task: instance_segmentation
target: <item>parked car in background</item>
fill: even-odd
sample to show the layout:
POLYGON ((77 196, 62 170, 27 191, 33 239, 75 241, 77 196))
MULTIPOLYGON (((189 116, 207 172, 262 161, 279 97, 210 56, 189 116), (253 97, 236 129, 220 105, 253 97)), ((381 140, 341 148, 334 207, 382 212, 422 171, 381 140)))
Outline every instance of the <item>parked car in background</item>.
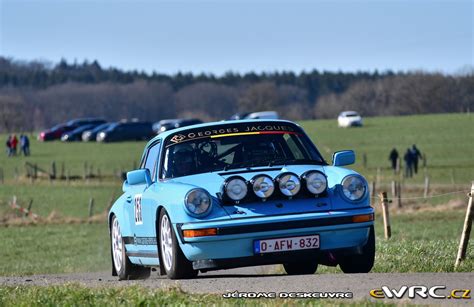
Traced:
POLYGON ((82 136, 82 140, 87 142, 88 141, 96 141, 97 135, 99 133, 106 130, 109 126, 113 124, 114 123, 107 123, 94 127, 94 128, 83 131, 82 136))
POLYGON ((357 112, 353 111, 345 111, 341 113, 340 113, 337 120, 338 120, 338 127, 343 127, 362 126, 362 119, 360 115, 357 112))
POLYGON ((159 133, 182 127, 189 126, 202 123, 202 121, 198 119, 176 119, 178 120, 171 121, 160 126, 159 133))
POLYGON ((260 112, 256 112, 248 114, 244 119, 279 119, 279 116, 277 112, 275 111, 264 111, 260 112))
POLYGON ((180 119, 165 119, 154 123, 152 127, 153 131, 157 134, 160 133, 161 126, 162 127, 166 125, 174 126, 174 124, 180 119))
POLYGON ((152 129, 152 124, 148 122, 118 122, 120 123, 115 123, 109 126, 106 130, 102 131, 97 134, 97 142, 115 142, 119 141, 140 140, 147 140, 151 138, 156 135, 152 129))
POLYGON ((244 119, 247 115, 251 114, 247 112, 242 112, 240 113, 236 113, 231 116, 228 120, 239 120, 244 119))
POLYGON ((79 127, 88 124, 96 124, 96 125, 100 124, 105 123, 105 120, 98 118, 81 118, 79 119, 74 119, 69 121, 65 123, 59 124, 49 129, 42 131, 38 136, 38 140, 43 141, 49 141, 53 140, 60 139, 64 133, 74 130, 79 127))
POLYGON ((63 134, 70 131, 75 129, 77 127, 75 126, 70 126, 65 123, 61 124, 59 124, 49 129, 40 132, 38 136, 38 140, 43 141, 50 141, 58 139, 60 139, 62 135, 63 134))
POLYGON ((61 141, 65 142, 80 141, 82 137, 82 133, 87 130, 89 130, 94 128, 98 125, 92 124, 85 124, 87 125, 80 126, 77 128, 71 131, 64 133, 61 137, 61 141))
POLYGON ((333 154, 332 164, 328 164, 299 125, 288 121, 274 120, 245 120, 210 123, 172 130, 158 135, 145 146, 139 169, 127 173, 123 188, 124 193, 115 202, 109 212, 108 219, 111 242, 112 274, 123 280, 142 278, 150 275, 151 267, 159 267, 160 273, 172 279, 193 278, 200 272, 239 267, 281 263, 288 274, 314 274, 319 265, 338 266, 345 273, 367 273, 372 269, 375 254, 374 209, 370 205, 370 195, 366 178, 345 166, 355 163, 354 151, 340 151, 333 154))

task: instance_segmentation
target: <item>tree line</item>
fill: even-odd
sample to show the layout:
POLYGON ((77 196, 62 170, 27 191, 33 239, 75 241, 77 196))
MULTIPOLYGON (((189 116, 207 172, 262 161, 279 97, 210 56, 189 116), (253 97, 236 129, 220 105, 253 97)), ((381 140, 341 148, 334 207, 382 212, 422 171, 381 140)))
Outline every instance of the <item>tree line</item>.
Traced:
POLYGON ((112 120, 131 118, 155 122, 160 119, 182 117, 198 117, 205 121, 224 119, 237 112, 249 112, 267 110, 276 110, 285 118, 294 120, 335 117, 342 110, 353 109, 367 116, 469 111, 474 105, 474 75, 472 71, 457 76, 422 72, 363 72, 349 73, 312 70, 308 72, 239 73, 229 72, 223 75, 180 73, 173 75, 122 70, 114 68, 102 68, 98 62, 69 63, 63 60, 56 64, 36 61, 27 62, 0 57, 0 131, 29 131, 42 128, 77 117, 96 116, 112 120))

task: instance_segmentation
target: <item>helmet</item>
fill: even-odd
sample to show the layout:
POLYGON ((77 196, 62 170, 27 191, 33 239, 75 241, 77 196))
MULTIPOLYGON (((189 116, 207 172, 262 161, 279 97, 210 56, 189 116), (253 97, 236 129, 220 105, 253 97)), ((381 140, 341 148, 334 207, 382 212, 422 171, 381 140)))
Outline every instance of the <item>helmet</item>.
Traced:
POLYGON ((171 167, 172 177, 177 177, 182 176, 189 175, 194 173, 196 169, 195 154, 194 149, 189 145, 184 144, 180 145, 175 145, 172 152, 171 158, 171 162, 172 166, 171 167))

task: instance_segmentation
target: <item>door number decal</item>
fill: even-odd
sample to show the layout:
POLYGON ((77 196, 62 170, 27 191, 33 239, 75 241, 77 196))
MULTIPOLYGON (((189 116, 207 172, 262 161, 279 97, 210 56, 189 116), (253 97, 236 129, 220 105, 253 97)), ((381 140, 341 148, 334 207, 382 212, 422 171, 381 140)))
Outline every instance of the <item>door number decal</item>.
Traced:
POLYGON ((139 225, 143 224, 142 215, 142 196, 141 194, 137 194, 134 198, 134 204, 135 220, 135 224, 137 225, 139 225))

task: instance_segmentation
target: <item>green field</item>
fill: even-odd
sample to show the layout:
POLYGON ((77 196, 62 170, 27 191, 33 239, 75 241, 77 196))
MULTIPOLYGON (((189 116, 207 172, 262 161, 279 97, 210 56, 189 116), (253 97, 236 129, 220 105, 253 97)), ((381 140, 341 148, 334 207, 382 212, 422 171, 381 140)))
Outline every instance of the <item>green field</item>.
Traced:
MULTIPOLYGON (((387 242, 382 238, 381 218, 376 226, 378 254, 374 272, 444 272, 452 270, 465 212, 466 193, 474 176, 474 146, 471 128, 474 123, 474 117, 462 114, 367 118, 363 128, 338 129, 335 120, 328 120, 301 122, 305 129, 318 146, 326 159, 330 161, 332 152, 343 149, 354 149, 359 157, 366 153, 369 167, 364 168, 360 158, 354 167, 370 180, 374 180, 377 168, 381 168, 381 184, 387 184, 394 176, 389 168, 388 153, 394 145, 401 151, 415 142, 428 158, 427 172, 434 187, 432 194, 454 191, 462 191, 457 194, 425 199, 421 198, 404 200, 404 209, 397 213, 392 209, 393 238, 387 242)), ((26 207, 29 201, 33 199, 32 211, 45 218, 53 212, 62 217, 86 218, 88 214, 88 204, 90 197, 95 199, 94 213, 104 212, 112 199, 121 194, 121 181, 113 174, 122 170, 128 170, 137 164, 145 142, 134 142, 114 144, 80 143, 65 144, 60 142, 43 143, 32 140, 32 157, 12 157, 0 156, 0 167, 4 172, 4 184, 0 183, 0 218, 17 215, 7 204, 15 194, 20 205, 26 207), (82 176, 84 162, 94 166, 95 173, 100 166, 103 179, 51 181, 43 179, 32 182, 25 177, 24 162, 37 163, 42 168, 49 169, 52 161, 56 162, 59 174, 62 162, 72 175, 82 176), (15 168, 20 176, 15 177, 15 168)), ((5 275, 109 270, 108 241, 105 220, 103 224, 73 224, 0 227, 0 234, 3 239, 0 251, 0 274, 5 275), (51 259, 53 255, 55 261, 31 261, 35 259, 51 259)), ((405 197, 419 197, 423 192, 420 188, 424 174, 419 174, 415 178, 404 180, 405 197)), ((471 255, 459 270, 473 271, 473 259, 471 255)), ((340 271, 332 268, 320 268, 319 273, 340 271)), ((473 254, 471 242, 468 255, 473 254)))

